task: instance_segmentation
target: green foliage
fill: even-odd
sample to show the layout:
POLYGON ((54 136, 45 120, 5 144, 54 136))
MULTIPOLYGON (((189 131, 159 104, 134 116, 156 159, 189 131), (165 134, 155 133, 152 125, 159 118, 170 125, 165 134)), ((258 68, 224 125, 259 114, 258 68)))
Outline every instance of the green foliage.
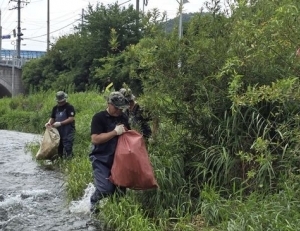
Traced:
POLYGON ((31 60, 24 65, 22 69, 22 77, 23 83, 26 93, 29 93, 30 91, 31 86, 35 86, 35 90, 42 90, 50 86, 45 85, 43 76, 44 68, 47 62, 47 60, 44 56, 39 59, 35 59, 31 60))
POLYGON ((226 201, 225 199, 221 197, 220 192, 217 191, 213 188, 208 185, 205 185, 201 193, 201 202, 202 200, 200 211, 201 209, 201 214, 205 219, 208 225, 209 224, 215 225, 227 220, 228 220, 229 216, 229 212, 228 211, 230 202, 226 201))
MULTIPOLYGON (((192 224, 199 215, 204 218, 204 225, 214 226, 216 230, 297 230, 299 213, 297 205, 300 193, 298 189, 300 156, 299 107, 300 102, 299 61, 295 54, 299 41, 299 14, 300 2, 295 0, 280 0, 233 1, 229 12, 222 12, 221 0, 212 0, 207 3, 208 13, 195 15, 185 27, 183 39, 179 40, 176 29, 170 34, 164 34, 159 25, 161 15, 156 10, 141 17, 141 29, 136 24, 137 14, 132 7, 123 10, 116 5, 90 7, 86 19, 88 23, 82 27, 82 33, 59 39, 46 57, 37 62, 28 63, 28 69, 24 70, 24 79, 28 87, 35 83, 40 84, 37 90, 60 86, 67 87, 73 81, 70 91, 84 91, 101 84, 107 76, 112 76, 117 90, 124 82, 135 92, 141 93, 139 100, 151 114, 153 126, 157 127, 153 136, 154 143, 149 143, 148 148, 160 189, 140 193, 130 193, 125 200, 108 204, 103 210, 111 227, 129 230, 159 230, 183 230, 196 229, 192 224)), ((89 123, 94 112, 105 105, 103 96, 87 91, 79 94, 70 94, 70 99, 78 112, 76 116, 76 162, 65 163, 61 165, 69 177, 68 192, 73 199, 79 197, 91 178, 86 154, 89 141, 89 123), (79 177, 77 169, 83 174, 79 177)), ((1 105, 0 127, 33 131, 51 109, 50 102, 39 108, 36 100, 19 97, 10 101, 4 100, 1 105)), ((44 101, 49 93, 37 93, 44 101)))
POLYGON ((152 220, 145 218, 145 213, 141 207, 136 200, 132 198, 126 198, 117 199, 117 201, 110 201, 110 199, 101 210, 103 211, 105 216, 102 220, 105 219, 107 225, 117 231, 120 230, 143 230, 152 231, 161 230, 156 228, 155 224, 150 221, 152 220), (116 214, 120 214, 117 217, 116 214))
POLYGON ((212 224, 217 224, 218 230, 229 230, 234 231, 241 230, 245 231, 256 230, 282 230, 286 231, 291 230, 297 230, 299 223, 297 218, 299 214, 297 207, 299 196, 299 191, 296 184, 285 183, 283 189, 278 193, 273 195, 263 196, 257 193, 252 193, 246 200, 242 200, 235 198, 225 200, 225 199, 221 197, 221 193, 212 188, 207 186, 203 189, 201 197, 203 201, 201 209, 202 215, 206 221, 212 224))
MULTIPOLYGON (((151 191, 141 194, 140 201, 147 209, 151 216, 164 218, 173 217, 181 217, 188 213, 194 205, 189 201, 187 199, 190 193, 184 178, 184 166, 183 151, 181 145, 181 134, 169 133, 170 127, 165 127, 164 130, 165 134, 170 134, 171 136, 158 135, 154 145, 149 144, 148 149, 151 154, 151 161, 156 168, 155 174, 158 180, 159 190, 151 191)), ((180 132, 181 128, 175 128, 180 132)))
MULTIPOLYGON (((284 15, 298 20, 294 13, 295 7, 287 7, 285 3, 258 1, 257 4, 239 5, 233 9, 231 18, 226 17, 220 10, 220 1, 212 1, 207 6, 212 14, 195 15, 191 20, 184 38, 180 41, 160 34, 154 38, 144 38, 135 46, 130 46, 126 55, 129 60, 134 60, 131 70, 131 76, 141 79, 146 97, 145 104, 154 111, 153 116, 159 118, 163 122, 166 117, 172 125, 178 124, 184 132, 185 138, 182 155, 187 160, 184 164, 190 175, 184 176, 185 181, 191 177, 195 182, 189 187, 204 181, 219 187, 231 187, 237 183, 241 183, 241 189, 248 188, 252 190, 271 190, 275 188, 280 173, 287 173, 281 168, 282 154, 291 161, 289 151, 294 150, 296 144, 291 141, 294 136, 298 134, 292 126, 297 114, 295 107, 299 102, 298 92, 299 84, 294 76, 298 67, 294 63, 294 58, 282 45, 292 45, 288 37, 273 32, 275 22, 284 15), (280 53, 280 49, 286 51, 280 53)), ((172 152, 177 152, 177 148, 172 148, 172 152)), ((287 30, 280 26, 279 30, 287 30)))
MULTIPOLYGON (((94 70, 97 68, 102 68, 102 62, 99 66, 98 59, 104 58, 108 55, 116 55, 125 50, 126 46, 137 43, 142 35, 140 28, 144 25, 137 25, 138 14, 134 9, 132 5, 127 8, 121 8, 118 3, 110 4, 106 6, 98 3, 94 6, 90 5, 86 8, 85 21, 86 23, 80 26, 80 31, 60 37, 47 53, 45 56, 40 59, 28 62, 23 68, 23 78, 26 91, 28 93, 31 86, 38 86, 38 90, 52 89, 56 90, 59 88, 64 90, 73 83, 75 91, 84 91, 89 89, 95 85, 101 86, 107 77, 114 73, 110 73, 102 78, 94 77, 94 70)), ((113 76, 114 81, 118 79, 118 76, 113 76)), ((128 73, 125 72, 124 74, 128 79, 128 73)), ((124 78, 120 82, 124 80, 124 78)))
POLYGON ((67 180, 67 191, 69 199, 69 200, 83 196, 84 191, 88 184, 88 183, 93 181, 93 178, 91 164, 88 157, 89 151, 87 148, 83 148, 83 145, 80 146, 76 145, 75 148, 77 155, 76 157, 72 159, 70 163, 66 163, 66 165, 63 169, 64 173, 66 173, 68 177, 67 180))
POLYGON ((11 100, 2 101, 3 105, 3 112, 0 116, 0 129, 16 130, 26 132, 40 132, 42 128, 41 123, 42 123, 41 118, 45 116, 44 111, 40 111, 43 106, 41 102, 33 102, 29 99, 21 95, 21 96, 16 97, 11 100))

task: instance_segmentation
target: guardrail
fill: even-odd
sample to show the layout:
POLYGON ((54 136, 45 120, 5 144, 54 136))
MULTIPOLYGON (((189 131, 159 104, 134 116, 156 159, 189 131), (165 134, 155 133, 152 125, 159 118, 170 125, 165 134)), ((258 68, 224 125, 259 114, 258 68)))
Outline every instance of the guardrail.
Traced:
MULTIPOLYGON (((20 57, 23 58, 28 59, 32 59, 39 58, 45 55, 47 53, 44 51, 38 51, 24 50, 20 50, 20 57)), ((2 58, 3 59, 7 59, 12 57, 16 57, 17 55, 17 51, 14 49, 15 50, 3 49, 1 50, 0 51, 0 55, 2 58)))
POLYGON ((12 59, 0 60, 0 65, 5 66, 13 67, 21 69, 24 64, 28 61, 29 61, 28 59, 20 58, 10 58, 12 59))

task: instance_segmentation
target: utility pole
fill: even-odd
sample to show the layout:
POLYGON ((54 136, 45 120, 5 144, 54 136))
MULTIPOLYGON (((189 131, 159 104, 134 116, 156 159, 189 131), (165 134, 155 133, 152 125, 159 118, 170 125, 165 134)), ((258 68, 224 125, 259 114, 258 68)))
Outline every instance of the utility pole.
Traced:
POLYGON ((166 19, 165 24, 165 33, 167 33, 168 23, 168 16, 167 11, 165 11, 165 15, 166 19))
POLYGON ((139 1, 141 0, 136 0, 136 11, 139 12, 139 1))
POLYGON ((0 11, 0 62, 2 59, 2 31, 1 16, 1 9, 0 11))
MULTIPOLYGON (((138 13, 139 15, 140 9, 140 0, 136 0, 136 10, 138 13)), ((144 6, 147 6, 148 4, 148 0, 143 0, 143 14, 144 12, 144 6)), ((139 19, 138 17, 136 24, 138 25, 139 19)))
MULTIPOLYGON (((11 93, 12 99, 15 95, 15 63, 16 59, 14 55, 12 58, 12 86, 11 84, 12 88, 11 93)), ((14 49, 15 51, 15 47, 16 47, 14 44, 14 49)))
POLYGON ((138 18, 136 20, 136 24, 138 27, 139 23, 139 1, 141 0, 136 0, 136 9, 138 16, 138 18))
POLYGON ((49 51, 50 47, 50 0, 47 0, 47 52, 49 51))
POLYGON ((148 0, 143 0, 143 13, 144 15, 144 10, 145 6, 149 5, 148 4, 148 0))
POLYGON ((25 4, 26 5, 28 4, 27 0, 9 0, 12 1, 17 2, 17 6, 9 10, 17 9, 18 11, 18 16, 17 35, 17 46, 15 46, 15 42, 13 40, 14 50, 16 49, 17 50, 16 54, 16 58, 13 54, 12 61, 12 97, 14 97, 15 93, 15 65, 17 61, 21 59, 21 54, 20 56, 21 50, 21 42, 23 34, 21 32, 21 3, 25 4))
POLYGON ((81 22, 81 33, 83 29, 84 17, 84 9, 82 9, 81 22))
POLYGON ((187 0, 180 0, 179 5, 179 25, 178 29, 179 39, 181 39, 183 34, 182 23, 182 18, 183 4, 188 3, 190 2, 187 0))
POLYGON ((179 31, 178 29, 179 35, 179 39, 183 38, 182 37, 182 12, 183 4, 183 0, 180 0, 179 11, 179 31))
POLYGON ((21 3, 25 4, 26 6, 29 2, 26 0, 9 0, 12 1, 17 2, 17 7, 13 7, 13 8, 9 10, 17 9, 18 11, 18 17, 17 34, 17 58, 19 59, 21 58, 20 54, 21 42, 22 38, 20 38, 24 35, 21 32, 21 3))
POLYGON ((20 54, 21 40, 21 0, 18 0, 18 5, 17 3, 18 11, 18 21, 17 32, 18 30, 17 35, 17 56, 18 60, 20 58, 20 54))

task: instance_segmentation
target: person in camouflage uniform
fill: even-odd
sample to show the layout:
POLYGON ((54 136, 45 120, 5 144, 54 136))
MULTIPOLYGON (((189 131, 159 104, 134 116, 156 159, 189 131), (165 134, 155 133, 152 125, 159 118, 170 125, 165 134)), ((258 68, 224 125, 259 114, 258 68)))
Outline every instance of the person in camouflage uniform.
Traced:
POLYGON ((129 122, 131 127, 133 128, 137 128, 142 134, 146 139, 150 138, 152 134, 152 132, 151 128, 149 124, 150 118, 140 105, 137 103, 136 98, 132 93, 131 89, 122 88, 118 91, 123 94, 125 98, 129 101, 129 108, 124 111, 127 115, 129 118, 129 122))

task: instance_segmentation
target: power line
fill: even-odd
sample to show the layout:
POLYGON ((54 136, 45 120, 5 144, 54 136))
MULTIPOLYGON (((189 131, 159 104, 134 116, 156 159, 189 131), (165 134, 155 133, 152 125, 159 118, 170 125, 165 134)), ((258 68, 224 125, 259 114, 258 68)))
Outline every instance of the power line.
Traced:
MULTIPOLYGON (((73 10, 73 12, 66 14, 63 15, 55 18, 52 18, 51 21, 56 21, 56 20, 64 17, 69 15, 74 14, 72 15, 79 13, 77 12, 83 8, 77 8, 79 9, 73 10)), ((53 13, 52 15, 54 15, 53 13)))
MULTIPOLYGON (((4 8, 4 12, 2 12, 2 20, 3 22, 7 22, 11 20, 8 19, 10 19, 13 13, 9 8, 9 5, 10 1, 9 3, 8 1, 7 6, 8 7, 4 8)), ((13 22, 9 25, 10 28, 10 26, 13 22)), ((2 3, 3 5, 4 0, 2 3)), ((16 22, 16 20, 13 21, 16 22)))
MULTIPOLYGON (((63 27, 49 33, 50 34, 51 34, 65 28, 75 23, 76 22, 81 20, 82 19, 78 19, 73 22, 63 27)), ((26 39, 30 39, 42 37, 48 35, 46 34, 42 35, 36 36, 35 37, 23 38, 26 39)))
POLYGON ((47 43, 46 41, 38 40, 28 38, 25 40, 28 40, 36 42, 47 43))
MULTIPOLYGON (((78 11, 83 8, 78 8, 78 9, 73 11, 73 12, 66 14, 63 15, 58 17, 54 18, 51 17, 51 22, 55 22, 54 21, 59 23, 63 21, 67 21, 66 20, 74 18, 74 16, 78 15, 78 11), (59 20, 57 19, 60 19, 63 18, 65 19, 59 20), (69 18, 65 18, 66 17, 67 17, 69 18), (69 17, 67 16, 71 16, 69 17)), ((43 19, 32 18, 28 17, 27 19, 26 17, 26 22, 30 22, 37 21, 37 20, 42 21, 43 19)), ((45 22, 39 22, 40 24, 45 22)), ((51 16, 53 15, 52 13, 51 16)))
POLYGON ((34 1, 29 2, 31 3, 34 3, 44 1, 42 0, 38 0, 34 1))
POLYGON ((1 9, 4 2, 4 0, 3 0, 0 6, 1 9))
POLYGON ((3 0, 0 6, 0 9, 2 9, 2 6, 5 1, 6 0, 3 0))
MULTIPOLYGON (((53 23, 50 25, 54 26, 61 23, 62 21, 58 21, 60 22, 53 23)), ((74 18, 74 14, 73 16, 65 19, 63 21, 66 21, 71 19, 74 18)), ((51 18, 51 22, 54 22, 56 20, 52 20, 51 18)), ((77 15, 78 17, 78 14, 77 15)))
MULTIPOLYGON (((66 14, 62 16, 51 19, 51 23, 53 28, 54 29, 61 26, 62 22, 66 22, 71 20, 69 19, 72 19, 72 22, 76 16, 75 13, 79 8, 70 13, 66 14), (62 20, 57 20, 60 19, 62 20), (59 26, 54 26, 57 25, 59 26), (58 25, 59 24, 61 25, 58 25)), ((37 22, 35 21, 38 19, 36 19, 33 21, 28 20, 29 18, 25 20, 24 19, 24 24, 34 25, 39 28, 30 29, 26 28, 26 30, 34 32, 35 33, 30 33, 32 34, 28 36, 32 36, 34 34, 38 34, 39 31, 44 28, 44 22, 41 21, 37 22)), ((48 36, 48 31, 47 34, 48 36)), ((78 14, 77 15, 78 17, 78 14)))

